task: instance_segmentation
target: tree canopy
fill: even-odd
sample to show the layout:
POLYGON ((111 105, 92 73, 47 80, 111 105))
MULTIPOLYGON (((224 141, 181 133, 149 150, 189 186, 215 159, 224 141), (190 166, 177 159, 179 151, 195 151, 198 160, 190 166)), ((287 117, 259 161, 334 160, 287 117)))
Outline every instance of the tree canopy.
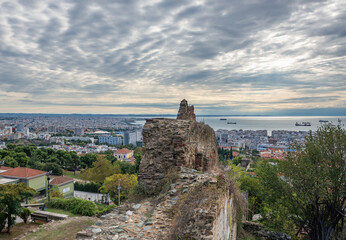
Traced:
MULTIPOLYGON (((7 184, 5 185, 1 184, 0 187, 0 208, 1 212, 5 217, 6 215, 8 225, 7 230, 9 234, 11 226, 15 223, 15 215, 20 216, 21 212, 21 207, 20 203, 26 199, 27 199, 35 195, 36 191, 32 188, 28 187, 23 183, 18 183, 20 184, 7 184)), ((0 222, 0 225, 2 225, 2 222, 0 222)))
POLYGON ((82 171, 81 173, 81 177, 86 180, 92 181, 97 183, 102 182, 108 177, 114 174, 122 172, 118 164, 112 164, 105 156, 99 155, 98 157, 97 155, 97 160, 93 163, 93 167, 92 168, 88 168, 82 171))
POLYGON ((340 124, 338 125, 327 124, 321 127, 314 133, 311 132, 307 138, 304 146, 294 146, 294 151, 291 152, 285 160, 274 163, 269 161, 263 161, 257 164, 255 171, 257 177, 254 179, 248 176, 240 180, 242 189, 248 191, 249 195, 249 202, 254 212, 261 213, 264 222, 266 226, 272 229, 286 232, 292 234, 294 230, 298 234, 303 232, 307 232, 310 239, 323 240, 330 239, 341 234, 344 226, 343 219, 345 215, 345 198, 346 194, 345 190, 346 176, 346 133, 340 124))

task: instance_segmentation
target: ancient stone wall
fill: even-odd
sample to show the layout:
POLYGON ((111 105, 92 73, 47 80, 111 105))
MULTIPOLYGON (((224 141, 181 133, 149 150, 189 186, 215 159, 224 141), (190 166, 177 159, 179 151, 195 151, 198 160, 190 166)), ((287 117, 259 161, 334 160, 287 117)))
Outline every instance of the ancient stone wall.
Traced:
POLYGON ((189 106, 187 101, 185 99, 181 101, 180 106, 177 117, 177 119, 184 120, 191 120, 195 121, 196 119, 196 117, 194 111, 194 106, 189 106))
POLYGON ((186 167, 195 169, 201 171, 208 171, 216 168, 218 160, 216 140, 214 130, 206 124, 188 120, 164 119, 157 118, 148 120, 143 128, 143 150, 144 152, 138 175, 140 182, 152 188, 156 187, 170 169, 179 171, 181 167, 186 167))
POLYGON ((221 196, 220 195, 219 208, 218 213, 213 223, 213 240, 236 240, 237 238, 237 222, 236 211, 234 205, 233 196, 230 196, 228 193, 223 196, 223 200, 221 196))

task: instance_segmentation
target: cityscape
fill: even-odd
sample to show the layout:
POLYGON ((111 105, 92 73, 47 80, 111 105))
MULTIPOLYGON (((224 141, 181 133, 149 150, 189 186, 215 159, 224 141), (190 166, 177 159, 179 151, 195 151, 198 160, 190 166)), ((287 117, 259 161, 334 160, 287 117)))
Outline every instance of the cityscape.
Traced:
POLYGON ((346 239, 346 7, 346 0, 247 0, 109 0, 95 1, 73 0, 0 0, 0 239, 9 240, 341 240, 346 239))

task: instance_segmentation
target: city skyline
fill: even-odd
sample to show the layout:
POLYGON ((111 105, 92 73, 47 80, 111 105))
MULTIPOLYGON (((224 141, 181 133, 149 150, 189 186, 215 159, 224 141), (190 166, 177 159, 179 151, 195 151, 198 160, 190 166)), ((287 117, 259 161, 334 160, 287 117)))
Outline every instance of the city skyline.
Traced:
POLYGON ((7 0, 0 2, 0 113, 125 114, 175 114, 179 102, 185 98, 194 106, 198 115, 319 115, 346 116, 346 32, 344 24, 346 20, 346 3, 340 0, 316 1, 305 0, 295 1, 211 1, 207 0, 185 1, 180 0, 124 1, 70 1, 7 0))

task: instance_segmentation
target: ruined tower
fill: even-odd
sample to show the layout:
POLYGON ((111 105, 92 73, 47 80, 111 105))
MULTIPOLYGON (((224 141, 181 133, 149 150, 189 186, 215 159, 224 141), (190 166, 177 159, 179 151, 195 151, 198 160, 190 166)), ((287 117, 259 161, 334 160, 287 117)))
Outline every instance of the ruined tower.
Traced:
POLYGON ((196 117, 194 111, 194 106, 189 106, 187 100, 183 99, 180 104, 180 107, 178 112, 177 119, 182 120, 191 120, 196 121, 196 117))
POLYGON ((214 130, 209 126, 203 123, 196 122, 193 106, 189 106, 185 98, 181 103, 177 119, 156 118, 147 120, 143 128, 143 158, 140 167, 138 177, 139 181, 151 188, 156 188, 160 180, 164 178, 167 172, 172 169, 178 171, 183 167, 192 168, 201 171, 208 171, 216 168, 218 160, 216 140, 214 130))

